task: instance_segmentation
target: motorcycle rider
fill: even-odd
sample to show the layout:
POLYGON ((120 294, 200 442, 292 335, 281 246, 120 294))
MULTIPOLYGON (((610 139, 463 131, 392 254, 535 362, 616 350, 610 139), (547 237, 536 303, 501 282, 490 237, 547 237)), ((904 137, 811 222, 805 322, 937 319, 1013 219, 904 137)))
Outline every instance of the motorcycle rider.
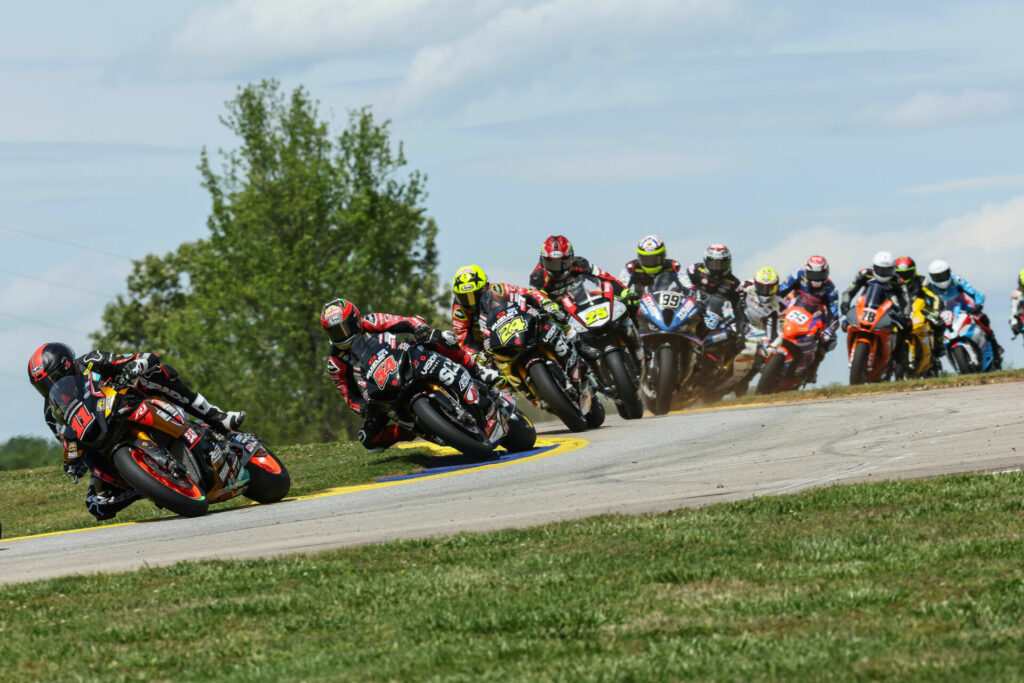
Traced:
POLYGON ((996 339, 987 314, 983 313, 984 295, 974 290, 962 276, 952 274, 949 264, 942 260, 934 260, 929 265, 929 277, 927 283, 935 292, 947 307, 962 301, 968 308, 969 312, 975 315, 988 340, 992 346, 994 358, 992 368, 1001 370, 1003 349, 996 339))
POLYGON ((621 283, 629 290, 639 293, 643 292, 644 288, 652 286, 656 276, 663 272, 681 272, 681 264, 677 261, 666 258, 666 248, 664 242, 655 234, 643 236, 639 241, 637 247, 637 258, 626 263, 618 278, 621 283))
POLYGON ((31 384, 44 398, 44 420, 65 448, 64 471, 76 481, 87 473, 91 474, 86 497, 87 510, 98 520, 112 519, 117 513, 141 497, 136 491, 116 485, 110 476, 89 463, 89 453, 77 453, 77 445, 62 438, 58 424, 47 399, 51 388, 63 377, 88 372, 96 373, 104 380, 110 380, 117 389, 133 385, 144 394, 156 396, 181 407, 191 414, 203 419, 213 427, 227 432, 237 429, 245 418, 245 411, 223 411, 187 386, 173 367, 161 363, 156 353, 118 354, 96 350, 77 357, 69 345, 53 341, 38 347, 28 361, 28 373, 31 384))
POLYGON ((1024 269, 1018 275, 1016 288, 1011 295, 1011 299, 1010 326, 1015 339, 1022 331, 1022 327, 1021 316, 1024 315, 1024 269))
POLYGON ((794 291, 800 291, 815 297, 821 300, 826 326, 817 349, 815 358, 807 370, 807 382, 813 384, 816 380, 817 369, 828 351, 832 351, 837 344, 836 332, 839 322, 838 292, 834 282, 829 278, 830 272, 829 263, 825 257, 816 254, 809 257, 803 268, 794 270, 780 286, 779 295, 784 298, 794 291))
POLYGON ((739 279, 731 272, 731 253, 725 244, 711 244, 706 249, 703 261, 692 264, 680 278, 681 285, 691 290, 696 301, 705 301, 710 295, 719 295, 731 303, 736 327, 736 351, 742 350, 745 345, 745 335, 746 317, 743 291, 739 279))
POLYGON ((772 267, 763 267, 756 272, 753 280, 743 282, 742 289, 745 295, 746 313, 748 325, 764 331, 766 340, 770 342, 778 336, 780 329, 779 320, 785 308, 785 298, 780 295, 780 279, 777 272, 772 267))
POLYGON ((902 256, 895 261, 896 275, 900 282, 906 289, 911 306, 917 298, 921 298, 925 303, 922 313, 933 330, 933 339, 932 350, 935 368, 941 368, 940 358, 945 354, 944 339, 945 324, 940 316, 943 308, 943 300, 926 284, 924 276, 918 274, 915 261, 910 256, 902 256))
MULTIPOLYGON (((320 319, 322 329, 331 342, 327 366, 328 374, 350 409, 364 419, 358 434, 358 440, 369 452, 380 452, 398 441, 409 441, 418 437, 410 425, 396 424, 388 426, 389 417, 387 412, 368 400, 364 388, 366 384, 364 361, 353 347, 363 336, 378 335, 386 337, 389 344, 407 344, 398 340, 393 335, 407 333, 415 337, 416 343, 433 350, 466 369, 472 377, 490 387, 500 378, 497 372, 477 365, 469 352, 461 348, 454 333, 432 329, 422 318, 372 312, 363 317, 351 301, 339 298, 324 304, 320 319)), ((482 393, 479 400, 484 408, 490 398, 482 393)))
POLYGON ((590 274, 604 281, 612 283, 617 297, 621 298, 630 308, 631 317, 635 318, 635 314, 640 298, 636 292, 626 289, 621 282, 609 273, 592 264, 586 258, 575 256, 572 245, 566 237, 559 235, 554 235, 547 238, 543 244, 539 261, 531 273, 529 283, 534 289, 543 291, 550 298, 557 301, 563 297, 577 276, 583 274, 590 274))
MULTIPOLYGON (((875 254, 871 267, 861 269, 851 284, 840 296, 840 311, 844 316, 849 311, 852 298, 871 281, 884 285, 890 298, 894 298, 897 305, 890 313, 897 326, 897 352, 900 356, 897 360, 901 365, 906 366, 905 349, 907 336, 910 332, 910 317, 911 303, 906 289, 895 276, 895 260, 890 252, 880 251, 875 254)), ((847 321, 843 319, 843 330, 847 328, 847 321)))
MULTIPOLYGON (((568 337, 562 326, 568 322, 568 315, 553 301, 537 290, 507 283, 489 283, 485 272, 479 266, 472 264, 458 269, 453 279, 453 292, 452 323, 454 332, 460 344, 476 352, 482 351, 489 356, 490 346, 490 333, 481 324, 481 315, 515 304, 541 317, 541 334, 544 341, 551 346, 560 364, 571 374, 581 364, 579 342, 568 337)), ((569 336, 576 337, 571 328, 567 328, 569 336)))

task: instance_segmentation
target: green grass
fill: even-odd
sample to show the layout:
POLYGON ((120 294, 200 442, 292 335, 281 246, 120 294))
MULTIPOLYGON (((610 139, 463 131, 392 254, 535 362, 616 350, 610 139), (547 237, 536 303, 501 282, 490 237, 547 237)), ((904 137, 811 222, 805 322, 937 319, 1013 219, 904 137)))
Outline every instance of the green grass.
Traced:
MULTIPOLYGON (((57 465, 41 468, 0 472, 0 521, 5 538, 171 516, 169 512, 157 508, 147 500, 138 501, 120 513, 113 520, 98 522, 87 512, 84 501, 88 484, 88 477, 75 486, 57 465)), ((427 449, 406 449, 392 448, 380 454, 369 453, 355 441, 283 447, 275 449, 291 475, 292 481, 291 496, 303 495, 341 486, 365 483, 383 476, 409 473, 428 465, 432 457, 427 449)), ((250 503, 247 499, 239 497, 213 507, 220 510, 250 503)))
MULTIPOLYGON (((895 393, 1003 383, 1024 381, 1024 370, 1016 369, 966 375, 950 375, 934 378, 875 383, 855 386, 835 383, 822 387, 761 395, 749 392, 746 396, 730 398, 711 404, 715 406, 730 406, 771 403, 787 403, 828 398, 840 398, 875 393, 895 393)), ((756 383, 751 388, 751 392, 756 391, 756 383)))
POLYGON ((68 578, 0 588, 0 678, 115 680, 691 680, 1021 680, 1024 676, 1024 473, 1009 473, 831 487, 797 494, 638 517, 606 516, 534 528, 346 549, 316 555, 267 560, 188 563, 124 574, 68 578))

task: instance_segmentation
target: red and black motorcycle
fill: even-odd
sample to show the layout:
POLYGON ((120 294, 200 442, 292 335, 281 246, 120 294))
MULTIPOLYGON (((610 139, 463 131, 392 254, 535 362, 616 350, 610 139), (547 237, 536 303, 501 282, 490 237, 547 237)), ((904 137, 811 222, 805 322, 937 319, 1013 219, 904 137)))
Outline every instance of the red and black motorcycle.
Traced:
POLYGON ((190 419, 180 407, 131 388, 116 390, 93 372, 61 378, 50 390, 48 401, 62 436, 68 445, 65 457, 68 462, 83 457, 94 473, 124 488, 134 490, 159 506, 184 516, 198 516, 206 513, 210 505, 241 495, 260 503, 276 502, 285 497, 290 489, 290 477, 284 466, 259 437, 250 433, 232 432, 223 437, 207 424, 190 419))

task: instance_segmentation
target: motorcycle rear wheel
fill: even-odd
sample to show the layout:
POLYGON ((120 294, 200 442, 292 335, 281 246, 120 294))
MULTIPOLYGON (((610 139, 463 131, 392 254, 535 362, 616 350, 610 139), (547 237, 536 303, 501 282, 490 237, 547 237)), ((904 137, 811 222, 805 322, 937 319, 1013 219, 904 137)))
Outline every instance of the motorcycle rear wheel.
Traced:
POLYGON ((449 446, 468 456, 484 458, 494 457, 493 448, 488 444, 482 443, 463 431, 455 425, 434 406, 426 396, 420 396, 414 400, 411 407, 423 428, 429 433, 436 435, 449 446))
POLYGON ((502 441, 501 444, 508 452, 512 453, 530 450, 534 448, 536 441, 536 429, 530 420, 519 412, 516 419, 508 421, 509 429, 508 433, 502 441))
POLYGON ((785 357, 780 354, 775 354, 768 362, 762 371, 757 387, 757 394, 769 394, 774 392, 781 376, 784 365, 785 357))
POLYGON ((277 502, 285 497, 290 489, 290 475, 285 467, 276 456, 268 450, 264 444, 266 455, 262 455, 257 459, 250 460, 246 467, 250 475, 250 482, 246 487, 242 495, 260 504, 277 502))
POLYGON ((858 343, 856 348, 854 354, 850 369, 850 386, 865 384, 867 380, 867 362, 870 351, 870 346, 866 343, 858 343))
POLYGON ((644 410, 638 391, 638 387, 631 377, 626 365, 622 349, 615 349, 605 355, 604 359, 615 385, 616 392, 623 408, 622 415, 625 419, 638 419, 642 418, 644 410))
POLYGON ((151 465, 142 450, 129 445, 118 449, 113 455, 112 459, 121 477, 137 491, 158 506, 186 517, 194 517, 203 515, 208 511, 209 503, 204 492, 191 479, 187 480, 191 486, 185 486, 165 476, 156 468, 151 465))
POLYGON ((537 362, 530 366, 528 372, 540 397, 545 400, 552 411, 571 431, 580 432, 587 430, 587 423, 584 417, 555 382, 544 363, 537 362))

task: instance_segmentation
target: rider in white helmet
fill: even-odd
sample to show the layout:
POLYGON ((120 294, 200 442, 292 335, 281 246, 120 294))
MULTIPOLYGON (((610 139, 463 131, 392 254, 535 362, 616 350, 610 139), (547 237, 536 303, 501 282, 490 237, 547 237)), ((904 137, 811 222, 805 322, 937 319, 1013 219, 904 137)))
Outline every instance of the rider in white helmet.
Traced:
POLYGON ((964 306, 976 316, 992 347, 994 356, 993 369, 1001 369, 1003 348, 998 343, 991 328, 988 316, 983 313, 984 295, 972 288, 970 284, 961 276, 952 274, 949 264, 943 260, 935 260, 928 265, 929 276, 926 284, 941 298, 946 308, 958 305, 964 306))
MULTIPOLYGON (((897 308, 891 313, 899 328, 897 348, 901 354, 905 346, 904 342, 911 329, 910 318, 912 302, 905 287, 896 276, 895 260, 891 252, 881 251, 875 254, 871 268, 862 268, 852 283, 841 295, 840 309, 843 316, 849 311, 851 302, 860 290, 872 280, 887 286, 890 296, 896 300, 897 308)), ((905 363, 906 358, 897 358, 898 362, 905 363)), ((844 320, 842 329, 846 330, 846 321, 844 320)))

